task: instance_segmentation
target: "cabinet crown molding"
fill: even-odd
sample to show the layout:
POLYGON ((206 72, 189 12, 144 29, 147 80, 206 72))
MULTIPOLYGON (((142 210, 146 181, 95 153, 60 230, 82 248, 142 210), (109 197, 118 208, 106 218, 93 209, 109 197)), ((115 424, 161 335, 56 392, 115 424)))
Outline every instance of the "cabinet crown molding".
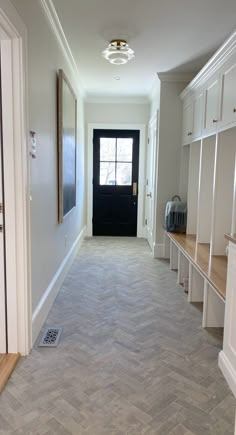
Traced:
POLYGON ((177 74, 165 72, 159 72, 161 73, 157 73, 157 75, 160 81, 163 82, 184 82, 188 83, 193 79, 194 75, 193 73, 187 73, 189 74, 183 73, 179 73, 177 74))
POLYGON ((216 52, 200 71, 193 79, 184 90, 180 95, 181 99, 184 99, 189 96, 203 84, 210 77, 219 70, 222 65, 232 56, 232 54, 236 53, 236 29, 230 36, 216 52))

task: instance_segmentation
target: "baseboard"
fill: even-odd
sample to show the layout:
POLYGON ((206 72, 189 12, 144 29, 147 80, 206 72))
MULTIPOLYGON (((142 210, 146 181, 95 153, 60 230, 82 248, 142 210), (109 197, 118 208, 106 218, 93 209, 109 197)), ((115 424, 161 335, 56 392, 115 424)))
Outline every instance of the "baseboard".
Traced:
POLYGON ((82 242, 86 235, 86 227, 84 227, 75 241, 70 250, 62 262, 59 268, 53 278, 48 287, 45 291, 39 303, 33 313, 32 320, 32 344, 33 346, 47 317, 50 310, 61 287, 63 283, 71 265, 82 242))
POLYGON ((154 258, 165 258, 165 245, 163 244, 158 244, 154 243, 153 246, 153 252, 154 258))
POLYGON ((233 368, 224 352, 225 351, 221 351, 219 355, 219 359, 218 363, 221 370, 227 382, 235 397, 236 397, 236 372, 234 368, 233 368))

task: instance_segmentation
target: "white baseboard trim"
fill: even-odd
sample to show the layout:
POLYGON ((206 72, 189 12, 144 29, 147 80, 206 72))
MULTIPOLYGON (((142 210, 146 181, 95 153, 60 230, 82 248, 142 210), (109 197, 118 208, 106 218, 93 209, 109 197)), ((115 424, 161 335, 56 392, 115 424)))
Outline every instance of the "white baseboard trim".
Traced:
POLYGON ((154 243, 153 246, 153 252, 154 258, 165 258, 165 245, 163 244, 158 244, 154 243))
POLYGON ((86 225, 82 230, 72 246, 70 250, 62 262, 59 268, 53 278, 48 287, 45 291, 39 303, 33 313, 32 318, 32 344, 33 346, 36 340, 47 317, 50 310, 61 287, 72 263, 82 242, 86 235, 86 225))
POLYGON ((235 370, 230 363, 224 351, 221 351, 219 355, 219 359, 218 363, 221 370, 227 382, 235 397, 236 397, 236 372, 235 370))

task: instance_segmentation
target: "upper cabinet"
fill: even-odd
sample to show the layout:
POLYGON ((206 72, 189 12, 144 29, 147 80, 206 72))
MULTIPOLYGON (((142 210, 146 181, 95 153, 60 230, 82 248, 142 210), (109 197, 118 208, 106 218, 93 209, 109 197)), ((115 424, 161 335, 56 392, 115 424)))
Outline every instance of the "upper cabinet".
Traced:
POLYGON ((233 63, 228 64, 223 72, 222 77, 222 115, 222 126, 225 126, 229 124, 236 123, 236 60, 235 59, 233 63))
POLYGON ((182 133, 183 131, 182 140, 182 144, 185 145, 189 144, 192 140, 193 130, 193 117, 194 109, 193 100, 189 99, 183 106, 183 122, 182 133))
POLYGON ((182 144, 185 145, 205 137, 229 128, 236 127, 236 30, 189 84, 181 94, 181 98, 183 101, 183 131, 182 144))
POLYGON ((220 84, 220 77, 218 74, 218 76, 209 81, 206 86, 205 95, 205 106, 204 133, 211 132, 215 130, 216 130, 217 124, 220 121, 219 110, 220 84))

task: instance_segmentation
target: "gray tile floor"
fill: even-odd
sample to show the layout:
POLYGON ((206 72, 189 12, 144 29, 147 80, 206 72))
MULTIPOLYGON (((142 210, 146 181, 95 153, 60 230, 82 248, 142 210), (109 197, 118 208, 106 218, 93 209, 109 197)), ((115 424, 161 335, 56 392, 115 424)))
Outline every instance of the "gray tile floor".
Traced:
POLYGON ((49 315, 46 325, 58 325, 64 328, 58 348, 51 349, 35 347, 29 357, 21 360, 0 398, 0 434, 91 435, 166 435, 233 435, 235 408, 235 401, 217 365, 217 357, 222 345, 222 331, 201 329, 201 306, 188 304, 186 295, 181 287, 176 285, 176 273, 169 270, 169 262, 153 260, 145 240, 109 238, 94 238, 84 242, 49 315))

